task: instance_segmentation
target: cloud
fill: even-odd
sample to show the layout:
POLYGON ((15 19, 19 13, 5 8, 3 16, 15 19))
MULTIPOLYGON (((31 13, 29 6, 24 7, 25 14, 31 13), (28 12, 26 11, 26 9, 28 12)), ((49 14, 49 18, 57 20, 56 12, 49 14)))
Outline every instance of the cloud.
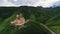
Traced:
POLYGON ((59 1, 60 1, 60 0, 7 0, 3 0, 3 3, 2 0, 0 6, 19 6, 23 5, 34 6, 38 6, 49 7, 54 5, 54 3, 58 2, 59 1))
POLYGON ((3 2, 3 0, 0 0, 0 4, 4 3, 3 2))
POLYGON ((53 6, 55 2, 56 4, 56 2, 60 0, 41 0, 36 3, 34 4, 38 4, 35 6, 39 6, 48 7, 53 6))
POLYGON ((5 7, 9 6, 8 7, 12 6, 16 6, 18 5, 14 5, 14 4, 7 1, 8 0, 3 0, 0 5, 1 6, 7 6, 5 7))

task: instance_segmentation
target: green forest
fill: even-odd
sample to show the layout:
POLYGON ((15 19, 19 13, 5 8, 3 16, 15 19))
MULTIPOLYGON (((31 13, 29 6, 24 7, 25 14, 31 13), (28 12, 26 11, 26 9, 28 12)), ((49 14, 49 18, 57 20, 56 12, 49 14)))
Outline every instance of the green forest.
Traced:
POLYGON ((37 7, 27 6, 21 6, 19 7, 0 7, 0 34, 60 34, 60 7, 54 7, 44 8, 40 6, 41 7, 37 7), (17 13, 22 13, 25 19, 29 19, 30 21, 27 23, 23 25, 25 26, 20 29, 18 29, 14 27, 10 26, 10 22, 14 20, 15 20, 16 16, 15 18, 16 14, 19 14, 17 13))

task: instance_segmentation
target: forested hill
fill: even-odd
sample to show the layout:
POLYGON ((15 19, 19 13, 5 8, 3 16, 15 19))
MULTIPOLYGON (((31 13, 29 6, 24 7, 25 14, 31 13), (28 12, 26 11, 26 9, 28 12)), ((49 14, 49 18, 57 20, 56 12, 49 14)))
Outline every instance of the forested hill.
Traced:
POLYGON ((50 7, 50 8, 36 7, 33 7, 29 6, 31 7, 27 6, 22 6, 20 7, 0 7, 0 32, 3 34, 13 34, 11 33, 15 32, 15 34, 18 34, 16 33, 21 34, 19 33, 24 34, 49 34, 50 32, 45 28, 41 25, 39 24, 41 23, 47 26, 53 31, 56 33, 59 33, 60 28, 59 30, 60 26, 60 7, 56 7, 54 8, 50 7), (16 31, 18 30, 14 30, 14 28, 11 28, 9 25, 10 21, 14 20, 15 19, 15 15, 18 13, 22 13, 25 18, 25 19, 29 19, 31 21, 28 23, 24 25, 28 27, 22 28, 23 29, 16 31), (12 31, 13 29, 14 31, 12 31), (56 29, 56 27, 57 27, 57 28, 56 29))
MULTIPOLYGON (((19 7, 0 7, 0 18, 3 19, 4 17, 4 19, 9 17, 15 12, 20 12, 24 14, 25 15, 29 16, 31 14, 35 14, 37 16, 35 17, 41 16, 45 16, 45 15, 49 17, 54 17, 52 16, 59 15, 60 13, 60 7, 51 8, 53 7, 48 8, 38 7, 33 7, 29 6, 31 7, 27 6, 23 6, 19 7)), ((27 18, 28 18, 28 17, 27 16, 27 18)), ((47 17, 46 16, 46 18, 47 18, 47 17)))
POLYGON ((14 12, 18 11, 24 13, 33 14, 31 13, 35 14, 33 13, 37 14, 37 12, 39 16, 41 13, 45 14, 45 12, 48 16, 48 14, 52 16, 55 15, 59 14, 60 12, 60 8, 59 7, 51 8, 53 7, 48 8, 38 7, 33 7, 29 6, 31 7, 27 6, 23 6, 19 7, 0 7, 0 17, 8 17, 14 13, 14 12))

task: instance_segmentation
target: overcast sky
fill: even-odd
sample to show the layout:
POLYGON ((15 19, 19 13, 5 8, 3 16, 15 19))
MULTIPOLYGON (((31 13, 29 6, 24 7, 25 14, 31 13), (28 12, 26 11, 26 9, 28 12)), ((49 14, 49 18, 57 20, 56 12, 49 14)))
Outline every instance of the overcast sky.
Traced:
POLYGON ((57 7, 60 3, 60 0, 0 0, 0 6, 20 6, 24 5, 31 6, 36 6, 34 7, 38 6, 49 7, 55 5, 53 4, 57 5, 57 7), (56 3, 57 4, 55 4, 55 3, 56 3))

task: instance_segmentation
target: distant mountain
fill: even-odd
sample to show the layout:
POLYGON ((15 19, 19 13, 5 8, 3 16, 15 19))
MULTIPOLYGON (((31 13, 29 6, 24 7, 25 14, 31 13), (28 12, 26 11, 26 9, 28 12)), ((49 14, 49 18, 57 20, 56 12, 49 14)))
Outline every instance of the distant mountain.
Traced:
POLYGON ((55 3, 54 2, 54 7, 60 7, 60 1, 59 1, 55 3))

